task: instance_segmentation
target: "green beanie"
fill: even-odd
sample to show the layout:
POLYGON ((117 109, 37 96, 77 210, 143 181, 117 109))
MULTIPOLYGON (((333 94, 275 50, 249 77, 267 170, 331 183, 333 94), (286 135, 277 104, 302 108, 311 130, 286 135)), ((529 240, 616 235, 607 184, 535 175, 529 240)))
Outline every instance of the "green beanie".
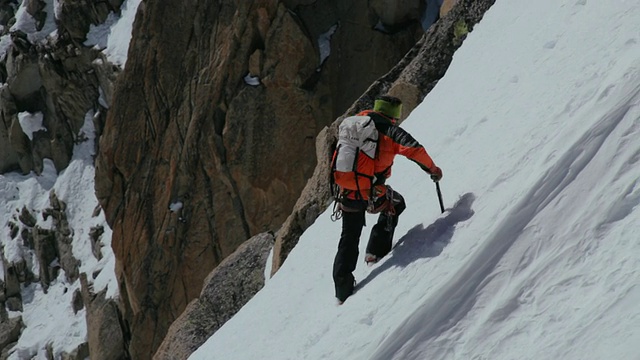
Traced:
POLYGON ((401 117, 402 109, 402 105, 401 101, 397 98, 388 96, 381 96, 374 101, 374 106, 373 111, 380 112, 391 118, 398 119, 401 117))

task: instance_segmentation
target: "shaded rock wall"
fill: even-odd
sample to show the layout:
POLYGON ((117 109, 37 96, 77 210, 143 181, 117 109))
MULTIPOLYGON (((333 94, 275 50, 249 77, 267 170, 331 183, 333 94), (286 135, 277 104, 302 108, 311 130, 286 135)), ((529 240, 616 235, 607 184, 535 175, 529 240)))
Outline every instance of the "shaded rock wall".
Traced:
POLYGON ((106 298, 106 289, 100 292, 96 293, 90 285, 88 284, 86 274, 80 274, 81 286, 81 299, 83 306, 86 306, 88 352, 92 360, 111 360, 126 359, 130 358, 126 345, 125 339, 127 329, 122 323, 122 319, 117 302, 113 299, 106 298))
POLYGON ((253 237, 245 242, 235 253, 228 257, 208 275, 204 282, 204 286, 200 296, 192 301, 180 316, 171 326, 164 340, 155 355, 154 360, 186 359, 251 299, 265 284, 265 268, 268 256, 274 241, 274 236, 270 233, 263 233, 253 237))
POLYGON ((5 351, 8 351, 12 346, 19 338, 23 326, 22 317, 17 317, 9 319, 6 315, 6 309, 1 310, 5 312, 4 316, 0 316, 0 349, 3 353, 0 358, 6 358, 5 351))
POLYGON ((131 331, 130 348, 133 358, 149 358, 160 344, 170 324, 201 291, 203 278, 251 235, 278 228, 286 218, 314 168, 316 134, 339 114, 377 78, 397 63, 422 34, 419 23, 392 24, 380 30, 373 29, 381 20, 365 1, 262 1, 227 0, 216 2, 202 0, 194 3, 172 2, 144 2, 140 5, 125 71, 118 80, 100 147, 96 170, 96 190, 113 231, 113 244, 126 319, 131 331), (321 57, 325 50, 318 37, 331 38, 330 57, 321 57), (327 32, 336 24, 335 33, 327 32))

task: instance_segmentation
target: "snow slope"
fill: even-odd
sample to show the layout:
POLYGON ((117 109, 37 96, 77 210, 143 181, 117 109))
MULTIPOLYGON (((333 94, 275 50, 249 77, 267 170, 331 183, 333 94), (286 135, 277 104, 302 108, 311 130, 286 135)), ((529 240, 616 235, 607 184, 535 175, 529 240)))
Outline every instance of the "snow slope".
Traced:
MULTIPOLYGON (((342 307, 334 301, 331 271, 341 224, 330 222, 328 210, 308 229, 281 269, 251 301, 200 348, 190 359, 591 359, 640 359, 640 191, 640 2, 633 0, 596 1, 590 0, 497 1, 456 54, 447 74, 403 125, 422 143, 445 173, 441 184, 447 211, 440 215, 434 186, 414 164, 399 157, 390 183, 407 198, 408 208, 401 218, 395 237, 405 240, 392 254, 371 268, 360 262, 355 273, 361 287, 342 307)), ((361 239, 361 254, 365 248, 369 226, 361 239)), ((366 218, 371 225, 376 217, 366 218)))

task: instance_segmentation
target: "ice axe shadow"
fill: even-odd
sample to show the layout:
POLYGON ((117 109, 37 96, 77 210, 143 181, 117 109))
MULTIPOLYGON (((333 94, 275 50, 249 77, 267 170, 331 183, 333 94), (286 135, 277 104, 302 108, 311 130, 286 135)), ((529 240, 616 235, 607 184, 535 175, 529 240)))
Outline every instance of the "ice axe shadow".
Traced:
POLYGON ((393 266, 404 267, 420 258, 431 258, 439 256, 452 239, 457 224, 470 219, 473 215, 472 205, 475 200, 475 196, 472 192, 462 195, 452 208, 446 210, 446 216, 439 218, 425 228, 423 224, 419 224, 414 227, 398 240, 392 251, 386 260, 372 271, 366 278, 359 282, 358 287, 362 286, 371 281, 380 273, 393 266))

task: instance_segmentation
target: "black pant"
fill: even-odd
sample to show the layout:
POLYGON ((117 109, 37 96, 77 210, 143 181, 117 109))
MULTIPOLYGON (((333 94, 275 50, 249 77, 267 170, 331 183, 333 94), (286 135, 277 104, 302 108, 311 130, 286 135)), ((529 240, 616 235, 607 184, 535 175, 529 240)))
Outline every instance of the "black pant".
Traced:
MULTIPOLYGON (((342 231, 333 267, 333 275, 335 286, 336 296, 339 300, 343 301, 353 293, 354 279, 352 273, 355 269, 359 252, 359 241, 365 221, 365 215, 367 203, 363 201, 348 200, 347 206, 355 211, 343 211, 342 218, 342 231)), ((386 212, 381 213, 371 232, 366 252, 381 258, 388 254, 391 250, 393 234, 398 222, 399 215, 403 212, 406 207, 404 199, 399 193, 393 192, 394 215, 390 215, 386 212)))

